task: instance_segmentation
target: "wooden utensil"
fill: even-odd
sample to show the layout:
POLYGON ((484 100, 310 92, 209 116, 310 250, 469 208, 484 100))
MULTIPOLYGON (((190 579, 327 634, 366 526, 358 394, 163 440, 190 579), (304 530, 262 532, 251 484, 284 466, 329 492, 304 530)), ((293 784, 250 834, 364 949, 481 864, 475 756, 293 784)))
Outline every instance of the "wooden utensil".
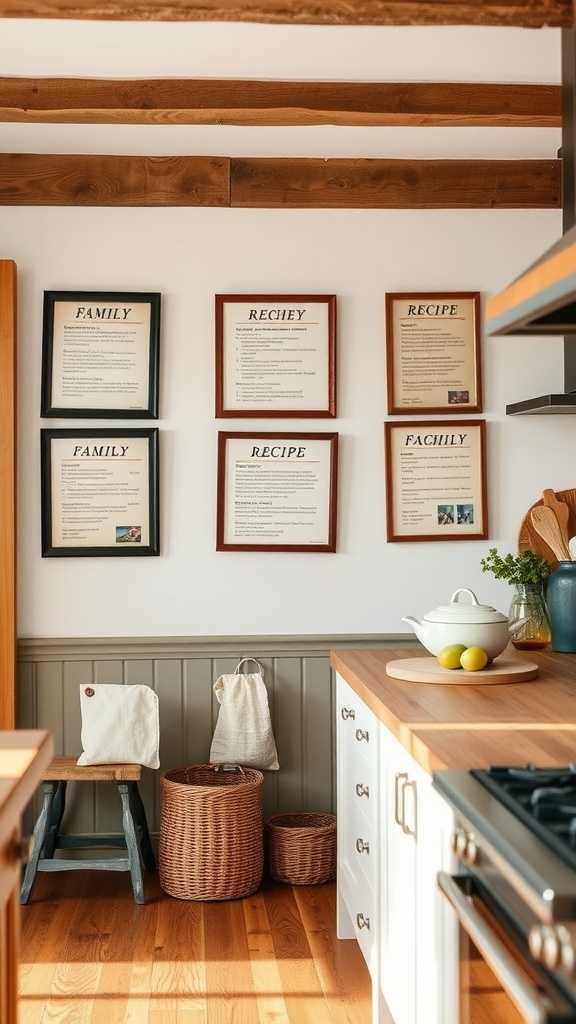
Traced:
MULTIPOLYGON (((557 566, 557 559, 552 551, 535 530, 531 521, 531 512, 533 508, 540 507, 544 504, 542 496, 528 508, 523 517, 518 534, 518 551, 530 550, 547 560, 553 571, 557 566)), ((567 505, 569 512, 568 533, 569 537, 576 536, 576 488, 556 491, 556 497, 567 505)))
POLYGON ((570 512, 567 504, 563 501, 558 499, 553 489, 545 489, 543 492, 543 498, 544 506, 551 508, 556 516, 565 547, 567 548, 570 535, 568 528, 568 524, 570 512))
POLYGON ((550 548, 558 560, 570 560, 570 554, 561 532, 555 513, 551 508, 545 506, 541 506, 533 509, 531 513, 531 519, 534 529, 550 548))
POLYGON ((570 538, 568 546, 571 558, 571 559, 576 561, 576 537, 570 538))

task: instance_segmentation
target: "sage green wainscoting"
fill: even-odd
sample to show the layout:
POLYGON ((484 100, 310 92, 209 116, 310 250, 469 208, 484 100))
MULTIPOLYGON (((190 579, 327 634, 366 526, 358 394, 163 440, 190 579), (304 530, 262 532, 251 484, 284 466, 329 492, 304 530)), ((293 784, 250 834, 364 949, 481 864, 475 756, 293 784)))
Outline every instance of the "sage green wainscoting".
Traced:
MULTIPOLYGON (((79 685, 93 683, 150 684, 158 694, 160 706, 161 770, 207 760, 218 707, 211 687, 220 674, 232 672, 241 657, 253 655, 263 664, 281 771, 266 773, 264 798, 266 815, 278 810, 335 809, 335 750, 334 679, 329 663, 329 651, 334 648, 372 648, 410 644, 412 636, 354 635, 334 636, 199 638, 20 639, 18 657, 18 727, 46 728, 53 734, 56 754, 78 755, 81 751, 79 685)), ((120 832, 121 828, 117 794, 112 786, 84 784, 70 789, 63 831, 85 834, 120 832)), ((152 832, 158 832, 158 774, 147 770, 141 788, 152 832)))

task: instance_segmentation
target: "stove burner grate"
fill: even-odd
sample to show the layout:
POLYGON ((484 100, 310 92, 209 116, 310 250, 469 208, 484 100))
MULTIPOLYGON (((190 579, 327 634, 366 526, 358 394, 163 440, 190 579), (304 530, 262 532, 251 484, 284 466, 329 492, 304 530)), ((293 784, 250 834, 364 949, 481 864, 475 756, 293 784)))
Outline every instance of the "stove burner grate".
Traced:
POLYGON ((524 768, 513 768, 496 766, 486 770, 475 769, 470 773, 569 866, 576 869, 576 762, 565 769, 540 769, 529 765, 524 768))

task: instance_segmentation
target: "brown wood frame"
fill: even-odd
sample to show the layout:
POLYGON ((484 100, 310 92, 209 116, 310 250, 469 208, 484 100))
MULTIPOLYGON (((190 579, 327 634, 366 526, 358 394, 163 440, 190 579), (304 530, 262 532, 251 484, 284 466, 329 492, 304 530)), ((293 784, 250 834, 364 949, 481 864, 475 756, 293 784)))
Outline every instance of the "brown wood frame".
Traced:
POLYGON ((0 519, 0 729, 14 729, 15 719, 16 631, 16 355, 17 277, 16 264, 10 260, 0 260, 0 519))
POLYGON ((265 0, 148 0, 138 0, 128 5, 119 0, 2 0, 1 11, 3 17, 149 21, 225 21, 333 25, 495 25, 537 28, 545 27, 571 27, 574 23, 572 0, 443 0, 356 0, 352 4, 347 0, 265 0))
POLYGON ((384 426, 386 494, 386 526, 388 542, 433 542, 485 540, 489 537, 488 520, 487 471, 486 448, 486 421, 482 419, 470 419, 468 420, 410 420, 386 422, 384 426), (482 531, 477 533, 452 533, 413 535, 397 535, 394 531, 392 467, 392 451, 391 436, 393 430, 402 429, 413 427, 420 429, 433 429, 446 427, 452 430, 457 427, 472 428, 479 428, 480 434, 481 483, 482 495, 481 503, 482 511, 482 531))
POLYGON ((215 296, 215 328, 216 350, 215 399, 215 414, 217 418, 278 418, 289 419, 334 418, 337 414, 337 371, 336 367, 337 349, 337 295, 316 294, 220 294, 215 296), (224 307, 226 303, 247 303, 245 302, 280 303, 296 302, 328 304, 328 361, 327 376, 328 390, 326 410, 273 410, 262 407, 256 409, 226 410, 224 404, 224 307))
POLYGON ((481 351, 482 331, 481 308, 481 293, 477 291, 466 292, 462 291, 448 291, 446 292, 401 292, 387 293, 385 299, 385 322, 387 390, 387 409, 389 415, 411 415, 450 414, 454 409, 454 415, 483 412, 482 360, 481 351), (474 323, 476 403, 472 405, 460 406, 402 406, 396 404, 394 392, 394 348, 393 325, 393 308, 395 300, 406 300, 412 298, 416 300, 471 299, 474 303, 474 323))
POLYGON ((389 125, 440 126, 561 127, 561 86, 547 84, 428 82, 355 82, 210 79, 118 79, 0 77, 0 122, 39 123, 301 125, 333 124, 340 125, 384 126, 389 125))
POLYGON ((338 448, 339 436, 337 432, 298 432, 258 431, 228 432, 220 431, 218 435, 217 528, 216 551, 274 552, 335 553, 337 545, 338 469, 338 448), (226 544, 224 540, 225 532, 225 490, 227 445, 228 439, 240 439, 273 440, 288 440, 325 441, 330 443, 330 481, 328 543, 320 545, 298 545, 284 544, 280 545, 226 544))

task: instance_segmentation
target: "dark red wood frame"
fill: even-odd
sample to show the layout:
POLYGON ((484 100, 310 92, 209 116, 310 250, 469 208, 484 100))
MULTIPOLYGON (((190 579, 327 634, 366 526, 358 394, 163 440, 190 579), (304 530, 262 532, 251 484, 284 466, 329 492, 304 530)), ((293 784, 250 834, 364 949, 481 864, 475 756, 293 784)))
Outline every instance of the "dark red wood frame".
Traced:
POLYGON ((482 412, 483 406, 481 341, 481 292, 468 292, 450 291, 448 292, 414 292, 386 293, 385 304, 386 322, 385 327, 386 349, 387 397, 388 415, 410 415, 451 414, 458 415, 482 412), (476 401, 475 405, 457 406, 446 405, 437 407, 427 406, 400 406, 395 403, 394 388, 394 350, 393 327, 393 305, 396 300, 415 299, 419 301, 433 299, 442 300, 451 299, 472 299, 474 303, 475 376, 476 380, 476 401))
POLYGON ((432 541, 436 542, 482 540, 489 537, 488 526, 487 467, 486 458, 486 420, 471 420, 439 420, 427 421, 415 420, 385 423, 385 462, 387 538, 388 542, 411 542, 432 541), (468 429, 479 428, 480 435, 482 531, 477 533, 449 533, 418 535, 397 535, 394 531, 392 462, 392 452, 391 437, 392 431, 409 427, 424 429, 443 427, 455 428, 460 426, 468 429))
POLYGON ((336 552, 337 536, 338 457, 338 433, 280 432, 218 432, 217 528, 216 550, 220 551, 332 553, 336 552), (227 444, 228 439, 252 439, 325 441, 330 443, 330 482, 328 543, 324 545, 283 545, 228 544, 224 543, 225 529, 225 491, 227 444))
POLYGON ((337 304, 335 295, 315 294, 221 294, 215 296, 216 351, 215 400, 215 413, 217 418, 307 418, 334 418, 337 414, 337 372, 336 368, 337 348, 337 304), (226 410, 224 406, 224 303, 257 302, 299 302, 310 303, 326 303, 328 307, 328 390, 326 410, 269 410, 262 408, 251 410, 226 410))

